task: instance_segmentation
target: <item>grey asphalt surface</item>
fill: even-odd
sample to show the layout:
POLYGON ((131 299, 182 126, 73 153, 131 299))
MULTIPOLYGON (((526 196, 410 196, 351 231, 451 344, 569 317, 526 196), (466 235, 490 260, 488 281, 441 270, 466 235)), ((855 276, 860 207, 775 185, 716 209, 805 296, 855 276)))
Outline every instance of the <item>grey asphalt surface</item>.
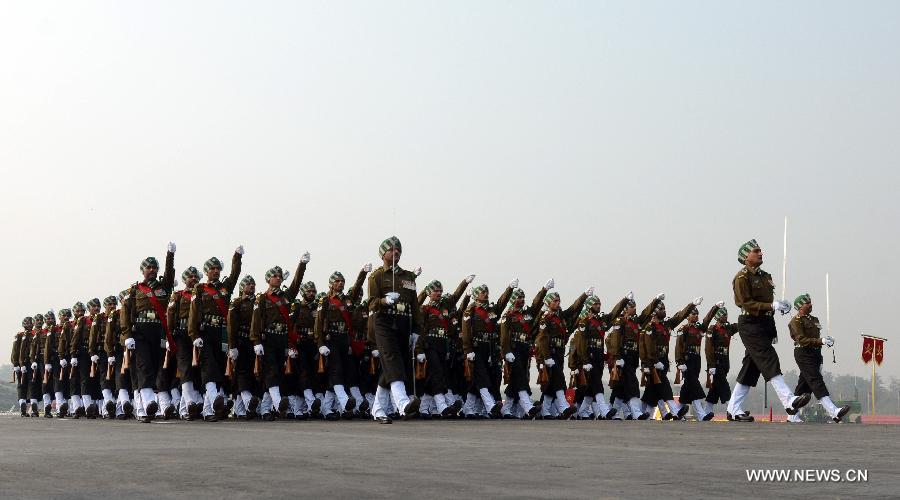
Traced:
POLYGON ((496 421, 399 422, 383 426, 368 421, 334 422, 155 422, 147 425, 134 422, 37 419, 0 416, 0 498, 175 498, 315 497, 320 498, 473 498, 496 497, 535 498, 757 498, 762 497, 887 498, 900 496, 900 426, 692 422, 496 421), (867 483, 802 482, 748 483, 745 470, 758 468, 814 469, 868 469, 867 483))

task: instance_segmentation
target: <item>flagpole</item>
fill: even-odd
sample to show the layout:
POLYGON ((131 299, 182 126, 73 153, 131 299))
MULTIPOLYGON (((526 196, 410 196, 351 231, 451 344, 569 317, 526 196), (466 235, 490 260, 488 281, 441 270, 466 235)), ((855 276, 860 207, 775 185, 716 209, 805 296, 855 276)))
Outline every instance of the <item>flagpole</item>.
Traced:
POLYGON ((875 368, 876 364, 873 353, 872 366, 872 402, 871 413, 874 417, 875 413, 875 368))
POLYGON ((783 249, 783 260, 782 279, 781 296, 781 300, 785 300, 786 288, 786 272, 787 250, 787 235, 788 217, 785 215, 784 224, 783 249))

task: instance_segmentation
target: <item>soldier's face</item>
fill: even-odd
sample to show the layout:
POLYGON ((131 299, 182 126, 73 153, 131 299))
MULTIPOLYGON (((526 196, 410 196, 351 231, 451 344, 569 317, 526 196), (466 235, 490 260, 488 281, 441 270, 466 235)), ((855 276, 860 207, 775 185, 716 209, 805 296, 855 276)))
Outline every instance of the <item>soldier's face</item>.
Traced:
POLYGON ((629 316, 633 316, 636 312, 636 306, 632 305, 630 305, 626 307, 625 315, 629 316))
POLYGON ((390 266, 391 264, 395 264, 399 263, 401 254, 400 250, 395 248, 391 248, 390 250, 386 252, 383 256, 383 261, 385 265, 390 266))
POLYGON ((602 305, 600 302, 595 302, 591 307, 591 312, 596 314, 600 312, 602 305))
POLYGON ((435 302, 439 301, 441 297, 443 292, 441 288, 437 288, 431 292, 429 296, 430 300, 434 302, 435 302))
POLYGON ((83 316, 84 315, 84 311, 79 309, 73 311, 75 318, 79 318, 83 316))
POLYGON ((763 262, 763 254, 761 248, 756 248, 751 250, 746 259, 747 265, 753 267, 761 265, 763 262))
POLYGON ((209 281, 216 281, 219 279, 221 272, 221 268, 215 267, 211 268, 207 271, 207 276, 209 281))
POLYGON ((154 266, 151 266, 144 269, 143 274, 145 280, 156 279, 158 272, 158 268, 154 266))
POLYGON ((553 311, 559 310, 560 306, 560 300, 558 299, 553 299, 548 305, 549 309, 553 311))
POLYGON ((812 302, 805 304, 799 309, 799 314, 804 315, 808 314, 812 312, 812 302))
POLYGON ((724 315, 716 320, 717 324, 722 325, 726 323, 727 321, 727 315, 724 315))
POLYGON ((198 277, 195 275, 189 275, 185 280, 185 286, 187 289, 191 289, 195 287, 197 285, 198 281, 198 277))
POLYGON ((23 326, 26 330, 34 328, 33 327, 33 322, 32 320, 28 320, 23 323, 23 326))
POLYGON ((661 319, 659 320, 665 319, 666 315, 666 313, 665 308, 660 308, 662 309, 657 310, 656 315, 655 315, 657 319, 661 319))
POLYGON ((279 275, 275 275, 270 278, 269 278, 267 282, 270 287, 273 288, 279 288, 281 285, 283 280, 282 276, 279 275))
POLYGON ((90 314, 93 315, 99 313, 101 307, 92 305, 91 307, 90 305, 90 314))
POLYGON ((115 309, 116 305, 114 304, 110 304, 105 306, 105 310, 107 314, 112 313, 115 309))
POLYGON ((479 293, 478 293, 476 297, 476 300, 480 302, 484 302, 488 301, 489 296, 489 292, 487 291, 483 291, 479 293))
POLYGON ((524 306, 525 301, 523 297, 519 297, 521 298, 516 299, 514 305, 515 307, 520 309, 521 308, 524 306))
POLYGON ((310 301, 314 300, 316 293, 317 292, 313 289, 305 291, 303 296, 306 301, 310 301))
POLYGON ((700 316, 696 313, 691 313, 688 318, 688 322, 693 323, 697 322, 699 317, 700 316))
POLYGON ((343 291, 345 283, 346 282, 342 279, 336 279, 331 285, 331 290, 334 292, 339 292, 343 291))
POLYGON ((245 295, 251 295, 255 294, 255 283, 247 283, 243 288, 242 293, 245 295))

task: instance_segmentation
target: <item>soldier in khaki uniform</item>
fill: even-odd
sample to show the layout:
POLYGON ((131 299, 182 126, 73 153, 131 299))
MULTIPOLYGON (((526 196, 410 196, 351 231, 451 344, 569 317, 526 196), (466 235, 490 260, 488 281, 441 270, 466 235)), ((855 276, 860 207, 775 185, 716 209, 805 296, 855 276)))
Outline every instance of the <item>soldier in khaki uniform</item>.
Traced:
POLYGON ((14 376, 17 386, 18 403, 22 417, 27 417, 27 405, 27 390, 29 382, 28 378, 29 372, 27 364, 23 362, 21 355, 23 345, 30 341, 33 331, 33 318, 29 316, 23 319, 22 324, 23 330, 15 335, 14 342, 11 351, 11 363, 14 368, 14 376))
POLYGON ((375 345, 369 341, 369 323, 368 300, 364 299, 355 303, 352 315, 354 326, 353 332, 354 337, 350 343, 354 353, 354 358, 358 358, 359 382, 359 389, 363 396, 362 400, 357 403, 356 417, 367 418, 371 416, 371 406, 373 402, 378 380, 377 365, 372 354, 375 345))
MULTIPOLYGON (((831 399, 821 373, 823 358, 821 351, 822 347, 833 347, 835 341, 830 335, 824 338, 820 337, 821 327, 819 320, 811 314, 813 305, 809 294, 804 294, 797 297, 794 301, 794 307, 798 312, 789 324, 790 335, 794 342, 794 357, 800 371, 800 376, 794 394, 798 396, 812 392, 816 397, 835 423, 840 422, 850 409, 849 405, 838 408, 831 399)), ((788 411, 790 422, 802 422, 796 411, 788 411)))
POLYGON ((447 399, 450 349, 449 341, 451 313, 464 293, 467 285, 474 279, 475 275, 471 274, 462 280, 453 293, 443 297, 443 287, 440 281, 434 280, 425 287, 418 297, 423 324, 423 330, 416 340, 415 348, 416 362, 425 368, 425 379, 417 386, 422 398, 422 417, 427 418, 424 408, 430 409, 432 401, 438 417, 449 417, 459 412, 461 404, 448 404, 447 399))
POLYGON ((259 398, 260 390, 253 372, 254 357, 253 346, 250 340, 250 330, 252 319, 255 294, 255 279, 247 274, 240 282, 238 286, 239 296, 233 299, 229 307, 227 321, 228 349, 228 356, 232 364, 232 383, 239 396, 235 402, 235 415, 240 419, 250 419, 256 416, 259 405, 259 398))
MULTIPOLYGON (((60 325, 52 309, 44 315, 45 327, 39 342, 32 350, 32 357, 42 361, 44 369, 44 381, 41 386, 44 406, 44 416, 50 418, 51 394, 55 395, 57 411, 57 416, 64 417, 69 416, 69 402, 70 392, 68 362, 65 353, 68 332, 71 328, 70 323, 71 313, 70 309, 60 309, 59 314, 60 325)), ((78 419, 81 415, 72 407, 74 417, 78 419)))
POLYGON ((548 293, 544 298, 545 309, 538 322, 538 331, 535 343, 535 358, 539 368, 547 371, 547 382, 542 387, 543 402, 541 412, 543 419, 557 414, 560 419, 567 420, 578 409, 569 404, 565 396, 566 385, 563 360, 568 339, 568 332, 572 330, 585 301, 594 294, 594 288, 590 287, 582 294, 565 311, 560 308, 560 298, 558 292, 548 293))
POLYGON ((38 398, 42 396, 43 362, 44 336, 46 333, 44 326, 44 316, 38 312, 33 318, 33 329, 30 336, 23 339, 23 343, 20 347, 19 359, 22 366, 29 367, 30 371, 26 372, 28 384, 26 399, 28 398, 31 412, 30 417, 38 417, 38 407, 37 402, 38 398), (37 357, 38 344, 41 357, 37 357))
POLYGON ((86 311, 85 303, 77 302, 72 309, 75 316, 68 345, 67 353, 70 358, 71 370, 70 389, 76 412, 81 408, 87 418, 94 419, 99 415, 99 410, 92 397, 96 391, 96 379, 90 376, 91 362, 91 355, 88 348, 89 334, 93 319, 93 314, 99 311, 99 299, 90 299, 91 311, 86 311))
POLYGON ((509 372, 508 382, 504 392, 506 397, 501 410, 503 418, 514 418, 514 410, 517 405, 522 414, 532 420, 541 409, 531 401, 530 386, 531 351, 534 345, 534 330, 537 325, 544 297, 554 285, 554 280, 550 279, 535 296, 530 306, 525 306, 525 292, 515 287, 510 297, 509 306, 500 321, 500 350, 509 372))
POLYGON ((355 387, 358 395, 358 366, 351 361, 351 352, 350 338, 353 326, 352 317, 352 299, 343 293, 345 279, 342 273, 334 271, 329 278, 329 292, 318 301, 314 330, 317 348, 320 356, 324 358, 325 368, 327 375, 327 388, 334 396, 329 395, 327 400, 331 403, 333 396, 337 398, 339 411, 334 411, 332 403, 324 405, 322 411, 326 420, 339 420, 342 416, 349 419, 357 401, 346 392, 349 387, 355 387))
MULTIPOLYGON (((108 314, 104 344, 108 364, 113 365, 113 373, 115 380, 115 389, 117 394, 115 416, 118 421, 134 418, 133 405, 131 399, 133 392, 130 370, 120 368, 123 360, 125 349, 125 336, 121 329, 120 319, 121 309, 114 308, 108 314)), ((129 290, 123 290, 118 295, 118 303, 122 304, 129 290)))
POLYGON ((708 421, 714 416, 707 411, 704 402, 705 394, 699 379, 702 359, 701 354, 702 342, 713 315, 713 309, 708 313, 702 322, 699 321, 699 312, 695 306, 690 309, 686 324, 679 328, 676 335, 675 358, 677 368, 682 374, 682 385, 680 393, 679 403, 683 406, 693 405, 694 415, 698 421, 708 421))
MULTIPOLYGON (((109 296, 103 299, 103 311, 93 314, 91 326, 89 332, 88 349, 103 403, 100 407, 103 418, 111 419, 115 417, 116 401, 114 395, 116 389, 115 376, 108 377, 109 370, 112 364, 105 351, 107 328, 110 319, 116 310, 117 300, 115 296, 109 296)), ((89 307, 93 308, 93 304, 89 301, 89 307)))
POLYGON ((285 273, 280 267, 276 266, 268 270, 264 276, 269 288, 263 293, 259 294, 255 300, 250 333, 250 339, 254 346, 254 352, 262 361, 262 377, 266 390, 260 408, 264 420, 273 420, 272 407, 276 405, 280 418, 286 418, 289 407, 288 397, 282 397, 281 388, 286 358, 297 358, 298 352, 294 346, 298 339, 295 327, 290 311, 291 305, 299 292, 306 266, 310 259, 309 253, 305 253, 301 258, 295 275, 290 285, 286 290, 282 290, 282 282, 291 273, 285 273))
POLYGON ((775 311, 786 313, 790 311, 790 305, 785 301, 774 301, 774 283, 770 274, 759 268, 763 262, 763 253, 755 239, 742 244, 738 251, 738 262, 745 266, 737 273, 732 283, 736 305, 741 309, 738 325, 741 339, 745 347, 745 354, 733 393, 728 405, 734 421, 745 422, 754 420, 752 416, 743 410, 742 405, 751 387, 755 386, 760 376, 772 384, 779 398, 786 409, 798 410, 810 401, 809 393, 795 397, 782 376, 778 356, 772 344, 778 339, 773 315, 775 311))
POLYGON ((519 283, 515 279, 504 291, 497 303, 493 304, 489 303, 489 288, 484 284, 475 287, 472 292, 472 302, 463 313, 461 337, 462 346, 471 368, 471 382, 468 388, 466 401, 462 411, 467 418, 474 418, 476 405, 479 399, 491 418, 500 418, 502 405, 491 391, 493 384, 491 372, 491 363, 495 348, 494 343, 499 347, 499 329, 498 324, 500 316, 508 303, 514 289, 519 283))
POLYGON ((141 262, 140 269, 143 279, 131 287, 123 302, 120 312, 120 328, 125 340, 126 356, 132 356, 130 373, 138 416, 142 422, 149 423, 155 416, 159 407, 155 393, 157 376, 162 362, 161 353, 167 342, 174 344, 166 317, 166 306, 174 287, 174 256, 176 248, 175 244, 170 242, 167 251, 164 276, 162 280, 157 279, 159 264, 156 258, 148 257, 141 262))
POLYGON ((244 247, 240 245, 235 250, 232 260, 231 274, 220 281, 223 264, 218 258, 212 257, 204 263, 203 269, 207 277, 206 283, 196 285, 192 297, 188 322, 188 333, 194 348, 199 349, 199 361, 201 381, 205 389, 202 413, 205 421, 212 422, 225 418, 226 414, 225 392, 223 388, 226 356, 228 349, 228 338, 226 324, 231 296, 239 278, 244 247))
MULTIPOLYGON (((190 421, 200 418, 203 406, 203 397, 196 387, 202 386, 197 366, 193 366, 193 348, 192 341, 188 333, 188 324, 193 296, 197 285, 203 277, 202 273, 194 266, 190 266, 181 273, 181 279, 184 285, 184 289, 175 291, 170 298, 167 309, 167 320, 174 342, 174 348, 170 345, 164 354, 169 357, 170 368, 175 365, 177 374, 180 381, 180 396, 177 409, 181 419, 190 421)), ((173 412, 169 408, 169 401, 161 401, 164 416, 173 412)))
POLYGON ((422 330, 421 316, 416 300, 416 274, 397 266, 402 252, 402 244, 395 235, 384 240, 379 247, 379 254, 384 265, 372 272, 368 279, 370 316, 373 323, 373 331, 381 361, 382 372, 373 404, 373 416, 380 423, 392 423, 386 412, 392 398, 394 406, 404 418, 414 418, 418 413, 420 401, 414 393, 411 398, 406 386, 407 370, 411 367, 410 352, 410 336, 422 330))
MULTIPOLYGON (((710 310, 709 314, 713 314, 715 323, 707 329, 706 338, 704 349, 707 366, 708 377, 711 382, 705 402, 705 409, 708 414, 713 415, 713 405, 720 403, 727 403, 731 396, 731 389, 727 380, 727 375, 730 369, 730 340, 737 332, 737 325, 729 323, 727 310, 724 306, 724 301, 720 301, 710 310)), ((727 413, 728 420, 732 419, 731 413, 727 413)))
MULTIPOLYGON (((681 323, 703 298, 699 297, 687 305, 671 318, 666 318, 666 311, 664 303, 665 294, 659 294, 652 304, 654 312, 642 330, 641 352, 642 370, 646 379, 646 385, 644 393, 641 399, 648 407, 657 406, 664 420, 675 419, 681 419, 687 412, 689 408, 675 401, 667 375, 670 363, 669 356, 670 340, 673 329, 681 323), (659 379, 659 383, 654 383, 654 370, 659 379)), ((649 417, 649 412, 645 411, 640 417, 649 417)))
POLYGON ((294 348, 298 351, 298 356, 294 361, 296 376, 296 394, 288 397, 296 418, 306 419, 319 414, 325 390, 323 381, 324 377, 317 373, 318 348, 314 334, 315 324, 317 314, 316 289, 314 282, 308 281, 300 286, 300 298, 296 300, 292 306, 292 316, 297 334, 297 341, 294 348))
POLYGON ((572 341, 572 347, 569 359, 569 366, 577 381, 583 371, 585 384, 584 391, 585 395, 578 413, 583 418, 593 413, 595 419, 611 419, 617 414, 617 409, 610 407, 605 398, 602 378, 604 366, 607 362, 604 348, 607 330, 612 326, 614 318, 618 316, 625 304, 620 301, 618 310, 614 308, 609 315, 601 312, 602 304, 599 298, 591 295, 585 302, 583 311, 579 318, 572 341))
MULTIPOLYGON (((626 420, 636 419, 644 415, 641 402, 639 384, 635 372, 639 368, 642 339, 641 330, 641 325, 645 323, 653 312, 655 307, 655 301, 651 302, 640 315, 636 315, 636 305, 632 291, 628 293, 614 308, 612 312, 621 311, 620 315, 610 314, 614 319, 613 325, 607 332, 607 351, 611 360, 614 360, 610 382, 611 390, 610 398, 614 408, 620 410, 626 420)), ((618 415, 613 419, 621 419, 618 415)))

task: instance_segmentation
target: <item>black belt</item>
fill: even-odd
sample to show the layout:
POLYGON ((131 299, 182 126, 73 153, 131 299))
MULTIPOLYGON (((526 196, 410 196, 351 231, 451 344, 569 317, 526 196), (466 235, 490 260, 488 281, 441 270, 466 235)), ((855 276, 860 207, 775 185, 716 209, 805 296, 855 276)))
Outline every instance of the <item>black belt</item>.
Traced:
POLYGON ((559 348, 564 347, 564 339, 559 337, 551 337, 549 340, 549 344, 550 346, 559 348))
POLYGON ((438 338, 447 338, 446 330, 442 328, 436 328, 434 329, 430 330, 429 329, 427 337, 438 338))
POLYGON ((515 333, 511 334, 511 340, 514 342, 530 344, 530 341, 527 334, 523 332, 518 332, 520 333, 515 333))
POLYGON ((693 345, 688 345, 690 346, 686 346, 686 352, 690 353, 691 354, 698 354, 699 356, 699 346, 693 345))
POLYGON ((226 322, 225 318, 221 316, 211 315, 204 315, 201 326, 210 326, 218 328, 225 326, 226 322))

